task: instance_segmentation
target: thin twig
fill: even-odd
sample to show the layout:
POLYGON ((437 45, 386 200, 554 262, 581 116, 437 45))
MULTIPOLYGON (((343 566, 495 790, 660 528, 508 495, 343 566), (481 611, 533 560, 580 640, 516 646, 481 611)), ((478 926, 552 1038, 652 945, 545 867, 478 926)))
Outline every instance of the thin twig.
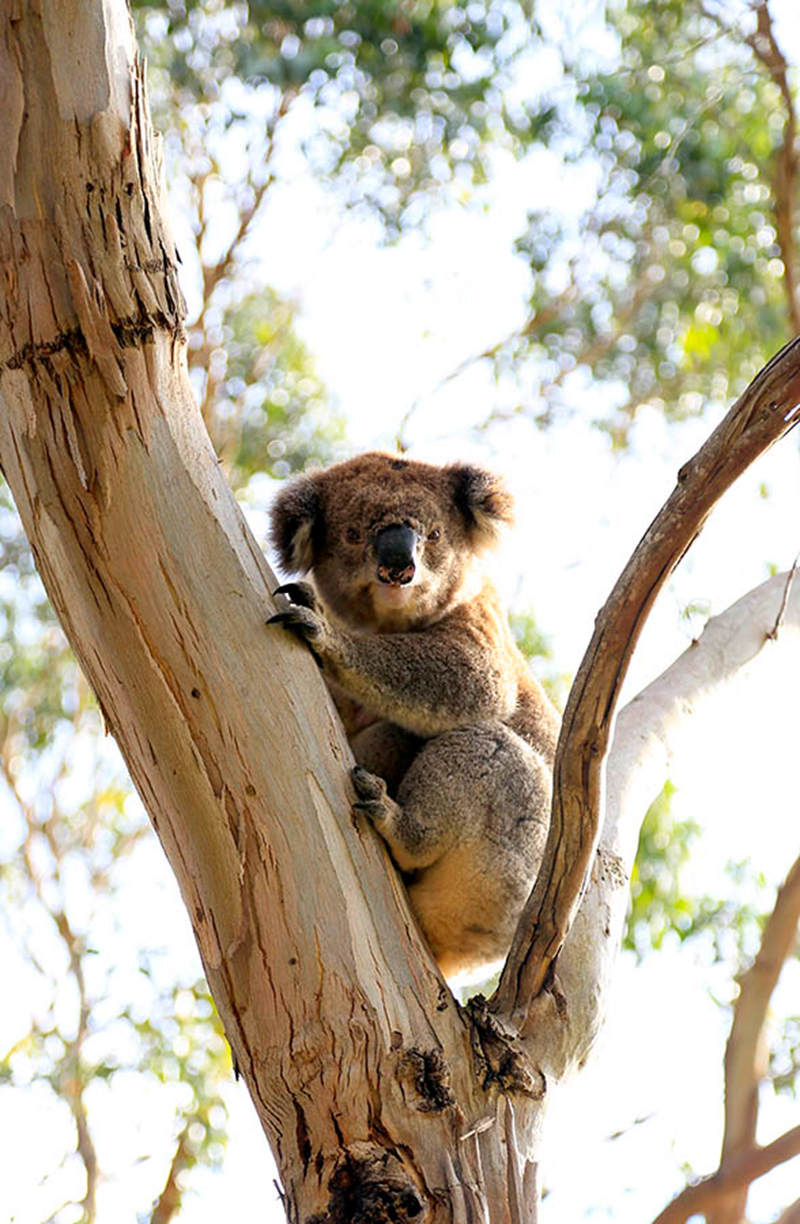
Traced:
POLYGON ((192 1115, 187 1120, 180 1133, 175 1151, 172 1158, 165 1183, 151 1213, 150 1224, 168 1224, 181 1208, 182 1192, 180 1181, 181 1175, 191 1162, 189 1139, 189 1130, 197 1119, 196 1115, 192 1115))

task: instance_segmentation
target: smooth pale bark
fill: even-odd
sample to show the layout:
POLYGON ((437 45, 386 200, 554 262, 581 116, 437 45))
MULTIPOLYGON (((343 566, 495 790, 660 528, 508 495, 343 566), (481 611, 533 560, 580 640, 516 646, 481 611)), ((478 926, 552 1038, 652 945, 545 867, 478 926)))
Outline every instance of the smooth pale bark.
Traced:
MULTIPOLYGON (((290 1220, 379 1224, 379 1220, 529 1224, 537 1218, 536 1159, 546 1090, 589 1052, 622 919, 626 874, 616 842, 601 847, 596 869, 548 990, 534 996, 524 1041, 508 1019, 518 1004, 492 1012, 479 1001, 465 1011, 456 1006, 415 929, 402 887, 373 831, 352 818, 348 750, 313 660, 299 644, 264 627, 272 578, 221 475, 188 387, 175 254, 161 215, 159 166, 123 0, 39 0, 0 16, 0 447, 3 465, 49 595, 101 704, 177 877, 227 1035, 279 1164, 290 1220)), ((775 404, 798 377, 794 349, 768 368, 783 385, 774 402, 754 405, 774 431, 775 404)), ((573 735, 569 751, 599 767, 597 743, 573 735)))
MULTIPOLYGON (((550 993, 543 992, 532 1007, 529 1027, 536 1037, 539 1062, 557 1080, 585 1061, 603 1021, 606 997, 620 945, 628 902, 628 886, 644 814, 670 775, 674 758, 680 754, 683 742, 692 734, 692 716, 736 679, 742 683, 781 642, 800 637, 800 582, 788 574, 777 574, 708 622, 702 633, 678 659, 619 712, 607 765, 605 817, 595 863, 574 922, 556 966, 553 993, 557 1001, 570 1000, 561 1025, 551 1023, 558 1012, 550 993)), ((778 940, 782 951, 789 937, 785 912, 789 907, 789 899, 781 909, 778 940)), ((765 1005, 763 990, 754 997, 754 1006, 765 1005)), ((769 967, 774 970, 775 949, 770 942, 769 967)), ((747 694, 743 689, 736 696, 744 708, 747 694)), ((770 993, 776 982, 769 976, 770 993)))

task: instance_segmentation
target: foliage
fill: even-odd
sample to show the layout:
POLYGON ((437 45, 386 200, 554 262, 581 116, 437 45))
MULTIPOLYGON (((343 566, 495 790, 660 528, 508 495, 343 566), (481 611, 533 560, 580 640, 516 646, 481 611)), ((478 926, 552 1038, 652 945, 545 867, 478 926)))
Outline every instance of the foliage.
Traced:
POLYGON ((728 886, 723 900, 706 893, 696 894, 685 884, 684 871, 701 838, 702 826, 692 819, 678 820, 673 811, 674 785, 668 780, 648 810, 642 826, 631 882, 630 906, 623 945, 641 958, 650 951, 659 949, 668 938, 704 940, 709 958, 741 967, 751 960, 757 950, 765 918, 770 910, 773 898, 765 879, 749 862, 728 862, 725 867, 728 886))
MULTIPOLYGON (((332 457, 342 422, 319 388, 313 412, 288 439, 279 429, 282 405, 271 400, 272 410, 253 410, 253 388, 231 395, 224 356, 234 342, 242 366, 262 384, 281 372, 265 368, 275 347, 258 344, 260 330, 293 332, 292 308, 271 289, 264 291, 255 234, 276 191, 301 173, 317 184, 334 185, 340 201, 378 218, 388 234, 420 224, 434 198, 467 198, 473 185, 486 179, 494 149, 524 150, 538 121, 536 109, 504 91, 530 30, 523 3, 393 2, 366 0, 356 3, 255 3, 226 6, 218 0, 134 4, 141 47, 148 58, 156 123, 165 131, 171 181, 183 184, 175 196, 195 241, 183 252, 194 320, 189 333, 189 357, 211 438, 238 484, 278 451, 275 474, 332 457)), ((289 385, 278 390, 290 396, 298 420, 303 408, 289 385)))
MULTIPOLYGON (((219 329, 219 342, 210 354, 209 368, 202 377, 214 383, 213 426, 217 451, 235 488, 242 486, 253 472, 263 472, 280 479, 311 464, 321 465, 330 460, 344 440, 343 420, 330 411, 324 386, 315 371, 311 356, 296 330, 294 308, 268 288, 242 298, 224 312, 219 329)), ((207 312, 204 326, 209 327, 207 312)))
POLYGON ((509 617, 511 630, 518 648, 531 665, 532 669, 554 703, 559 710, 563 710, 572 678, 553 667, 553 653, 550 641, 540 628, 533 613, 529 612, 512 612, 509 617))
POLYGON ((603 60, 583 47, 563 46, 564 72, 541 136, 564 160, 566 184, 576 183, 578 197, 591 176, 594 186, 583 210, 533 210, 518 249, 530 263, 532 282, 528 321, 521 331, 493 353, 499 372, 531 365, 535 392, 522 407, 543 423, 572 408, 592 378, 591 411, 618 444, 625 442, 630 423, 643 404, 653 405, 673 419, 699 414, 710 400, 721 404, 738 393, 768 358, 797 328, 794 176, 786 171, 793 154, 794 114, 781 51, 775 42, 768 9, 761 5, 761 31, 756 33, 756 6, 707 4, 702 0, 633 0, 609 5, 607 20, 617 50, 603 60))
POLYGON ((789 1094, 797 1098, 800 1085, 800 1016, 792 1015, 785 1018, 778 1034, 773 1039, 769 1055, 769 1078, 775 1092, 789 1094))
POLYGON ((450 182, 460 191, 485 178, 497 145, 520 151, 539 117, 523 98, 512 102, 508 90, 515 64, 528 43, 530 26, 525 2, 434 0, 368 0, 265 3, 259 0, 227 7, 215 0, 186 4, 176 0, 158 4, 136 1, 139 34, 159 73, 168 75, 169 87, 159 94, 160 104, 181 112, 201 99, 223 108, 214 121, 228 135, 248 108, 266 112, 271 155, 275 131, 296 110, 303 156, 314 177, 334 178, 350 204, 365 205, 378 214, 389 229, 418 224, 429 198, 450 182))
POLYGON ((699 833, 699 826, 692 822, 677 822, 672 815, 670 806, 675 787, 668 781, 648 810, 641 829, 636 859, 631 879, 631 898, 624 945, 641 956, 649 949, 660 947, 668 932, 673 932, 682 940, 694 929, 696 902, 684 895, 680 879, 681 869, 689 859, 691 845, 699 833))
MULTIPOLYGON (((231 1066, 205 983, 159 973, 157 949, 139 949, 121 922, 117 901, 126 870, 152 836, 142 810, 131 802, 128 782, 116 752, 104 743, 100 715, 49 608, 5 495, 0 508, 3 565, 0 571, 0 616, 3 644, 0 656, 0 791, 6 816, 0 867, 0 912, 5 915, 5 960, 17 962, 30 1001, 30 1014, 17 1017, 24 1029, 0 1058, 0 1082, 9 1093, 14 1085, 38 1083, 69 1105, 76 1152, 85 1169, 80 1203, 65 1202, 52 1218, 93 1220, 98 1174, 92 1108, 100 1083, 113 1084, 118 1073, 184 1086, 172 1096, 175 1138, 184 1169, 220 1155, 225 1111, 219 1089, 231 1066)), ((58 1185, 56 1171, 41 1169, 44 1177, 58 1185)))

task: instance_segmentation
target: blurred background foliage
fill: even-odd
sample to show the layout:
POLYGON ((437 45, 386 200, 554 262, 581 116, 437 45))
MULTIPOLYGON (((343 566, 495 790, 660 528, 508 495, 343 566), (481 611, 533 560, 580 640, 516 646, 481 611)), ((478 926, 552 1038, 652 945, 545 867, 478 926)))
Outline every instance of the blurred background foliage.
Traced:
MULTIPOLYGON (((346 451, 346 417, 323 384, 296 325, 300 303, 282 299, 258 267, 259 231, 274 190, 304 172, 379 226, 387 242, 422 229, 434 209, 478 206, 499 154, 521 158, 546 149, 580 185, 581 207, 531 212, 516 247, 529 272, 528 316, 514 334, 473 357, 517 389, 514 411, 537 428, 582 411, 623 449, 638 411, 647 403, 676 421, 732 398, 800 324, 797 302, 795 103, 786 62, 775 39, 768 5, 708 0, 610 0, 598 51, 578 53, 560 7, 505 0, 336 0, 234 3, 133 0, 138 37, 147 58, 154 120, 164 134, 173 207, 190 239, 181 245, 189 310, 189 365, 208 430, 235 488, 243 490, 256 472, 278 478, 346 451)), ((128 869, 153 853, 153 837, 39 583, 5 485, 0 495, 0 791, 4 813, 0 897, 7 942, 31 986, 18 1014, 19 1038, 1 1055, 2 1092, 34 1084, 58 1098, 70 1115, 72 1139, 42 1172, 42 1201, 57 1224, 92 1224, 105 1170, 94 1117, 103 1118, 102 1084, 135 1079, 151 1097, 158 1085, 172 1143, 168 1157, 145 1144, 137 1159, 152 1162, 151 1189, 135 1207, 139 1217, 160 1224, 177 1216, 195 1169, 221 1158, 225 1133, 224 1081, 231 1073, 226 1047, 203 982, 165 972, 159 941, 130 953, 133 919, 124 898, 128 869)), ((681 872, 699 829, 672 820, 668 787, 647 814, 634 881, 627 944, 641 957, 668 939, 706 938, 734 966, 752 955, 770 898, 746 868, 733 868, 727 902, 686 892, 681 872)), ((562 702, 567 686, 531 613, 520 613, 513 627, 524 649, 562 702)), ((800 1026, 795 1016, 785 1023, 771 1058, 775 1090, 795 1090, 800 1026)))

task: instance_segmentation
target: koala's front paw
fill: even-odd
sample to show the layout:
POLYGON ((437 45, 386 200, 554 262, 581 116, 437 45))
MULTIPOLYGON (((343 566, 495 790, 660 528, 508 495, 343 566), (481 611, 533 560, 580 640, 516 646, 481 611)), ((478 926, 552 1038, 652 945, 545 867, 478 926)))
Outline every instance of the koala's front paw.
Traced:
POLYGON ((354 810, 361 812, 379 827, 386 822, 392 801, 388 798, 386 784, 383 779, 360 766, 355 766, 351 771, 351 779, 359 799, 353 804, 354 810))
POLYGON ((284 584, 275 590, 274 595, 285 595, 291 602, 293 606, 286 610, 276 613, 267 620, 267 625, 278 624, 293 632, 310 646, 314 654, 318 657, 323 653, 329 634, 328 626, 312 587, 306 583, 299 582, 284 584))
POLYGON ((286 611, 277 613, 266 620, 267 625, 277 624, 293 632, 312 647, 319 647, 324 635, 325 623, 323 619, 317 612, 305 607, 293 607, 286 611))

